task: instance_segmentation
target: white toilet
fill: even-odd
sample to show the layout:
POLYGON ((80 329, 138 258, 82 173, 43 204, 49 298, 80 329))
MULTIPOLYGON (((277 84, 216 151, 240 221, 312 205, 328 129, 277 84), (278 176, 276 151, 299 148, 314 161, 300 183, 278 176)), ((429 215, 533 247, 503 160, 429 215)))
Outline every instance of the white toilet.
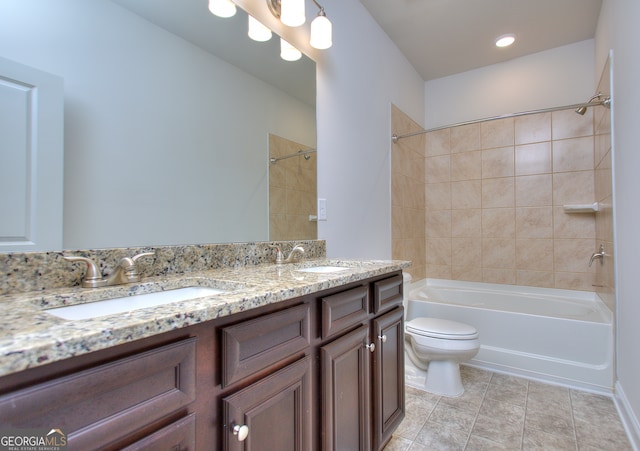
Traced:
MULTIPOLYGON (((405 327, 406 355, 415 367, 415 372, 420 373, 424 378, 423 390, 436 394, 449 397, 457 397, 462 395, 464 391, 460 375, 459 363, 472 359, 478 353, 480 345, 478 332, 474 327, 463 323, 443 319, 419 317, 406 322, 405 327)), ((412 276, 405 273, 403 281, 405 316, 406 320, 409 293, 407 288, 412 276)))

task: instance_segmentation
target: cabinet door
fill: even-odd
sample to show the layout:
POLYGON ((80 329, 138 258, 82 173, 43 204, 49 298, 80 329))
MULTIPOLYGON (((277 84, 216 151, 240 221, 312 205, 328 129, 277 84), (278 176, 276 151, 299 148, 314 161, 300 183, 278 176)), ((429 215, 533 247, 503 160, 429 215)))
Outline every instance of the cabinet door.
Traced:
POLYGON ((310 380, 311 357, 306 357, 223 399, 224 435, 224 450, 265 451, 305 451, 311 449, 311 387, 310 380))
POLYGON ((368 342, 369 334, 369 327, 364 325, 354 331, 322 347, 321 352, 322 406, 323 450, 333 450, 370 451, 370 349, 365 346, 368 342))
POLYGON ((404 417, 405 408, 404 397, 404 347, 403 308, 399 307, 388 313, 375 318, 372 323, 373 341, 377 346, 373 355, 373 435, 374 445, 373 449, 380 450, 391 437, 392 433, 404 417))

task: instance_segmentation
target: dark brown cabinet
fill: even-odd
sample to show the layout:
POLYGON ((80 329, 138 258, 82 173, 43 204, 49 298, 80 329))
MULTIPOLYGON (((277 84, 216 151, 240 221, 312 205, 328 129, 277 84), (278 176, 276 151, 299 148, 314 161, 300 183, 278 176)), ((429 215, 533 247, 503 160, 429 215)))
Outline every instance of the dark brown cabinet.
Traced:
POLYGON ((373 357, 373 404, 372 408, 374 449, 380 449, 390 439, 393 432, 404 417, 404 337, 403 316, 404 312, 402 308, 397 308, 374 319, 372 329, 377 345, 373 357))
POLYGON ((396 275, 371 284, 372 297, 368 286, 362 286, 321 298, 322 311, 323 337, 339 337, 321 346, 322 412, 323 450, 381 450, 390 439, 393 431, 404 417, 404 348, 402 290, 402 276, 396 275))
POLYGON ((370 410, 370 353, 366 345, 369 339, 369 328, 365 325, 326 345, 321 348, 322 407, 323 437, 323 450, 354 450, 369 451, 370 447, 370 423, 371 419, 370 410))
POLYGON ((311 440, 311 357, 306 357, 223 399, 223 416, 226 427, 224 434, 224 449, 231 451, 239 450, 252 451, 304 451, 312 449, 311 440))
POLYGON ((304 451, 381 450, 404 415, 404 393, 402 276, 399 271, 232 315, 13 374, 0 378, 0 426, 11 428, 59 428, 66 434, 70 449, 168 449, 184 451, 217 449, 230 450, 304 451))

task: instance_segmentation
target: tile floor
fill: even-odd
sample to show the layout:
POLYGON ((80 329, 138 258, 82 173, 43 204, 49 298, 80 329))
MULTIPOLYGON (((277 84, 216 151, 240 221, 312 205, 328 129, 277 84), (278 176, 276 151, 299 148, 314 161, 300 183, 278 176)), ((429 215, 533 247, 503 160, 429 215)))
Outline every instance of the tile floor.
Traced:
POLYGON ((485 450, 563 450, 613 451, 632 450, 612 400, 608 397, 463 366, 461 371, 465 392, 460 398, 447 398, 427 393, 410 387, 406 388, 406 415, 384 451, 485 450))

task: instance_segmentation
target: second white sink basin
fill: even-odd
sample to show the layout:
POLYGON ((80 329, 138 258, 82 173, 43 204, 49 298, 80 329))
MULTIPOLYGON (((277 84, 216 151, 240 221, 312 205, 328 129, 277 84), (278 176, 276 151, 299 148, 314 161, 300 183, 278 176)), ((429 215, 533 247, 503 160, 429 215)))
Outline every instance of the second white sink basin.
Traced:
POLYGON ((313 267, 300 269, 296 270, 302 272, 315 273, 331 273, 343 271, 348 269, 350 269, 346 267, 332 266, 315 266, 317 267, 313 267))
POLYGON ((226 292, 228 290, 206 287, 195 286, 175 289, 164 291, 122 297, 55 308, 44 310, 47 312, 58 317, 69 320, 78 320, 87 319, 131 311, 143 308, 152 307, 182 301, 200 298, 226 292))

